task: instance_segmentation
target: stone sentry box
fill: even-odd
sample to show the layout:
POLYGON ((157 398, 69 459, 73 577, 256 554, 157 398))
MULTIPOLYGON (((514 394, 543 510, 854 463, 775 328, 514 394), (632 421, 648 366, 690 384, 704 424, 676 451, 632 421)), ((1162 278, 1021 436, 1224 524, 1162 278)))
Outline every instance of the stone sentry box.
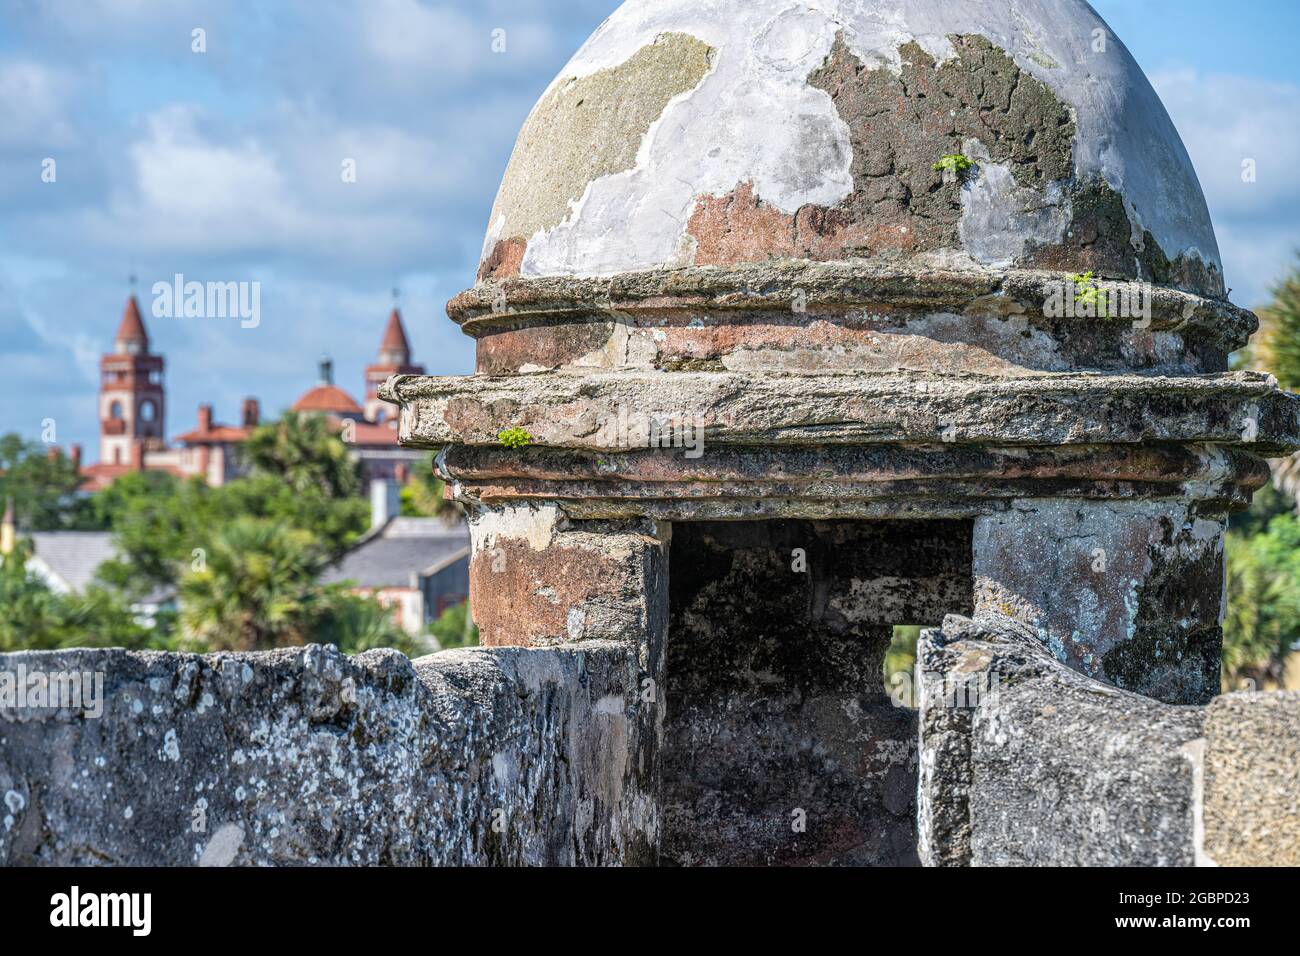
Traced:
POLYGON ((879 673, 891 623, 940 624, 945 613, 998 615, 1024 624, 1057 660, 1091 678, 1172 704, 1204 703, 1219 692, 1225 520, 1268 478, 1265 459, 1297 444, 1297 403, 1265 375, 1228 371, 1227 355, 1244 345, 1257 320, 1227 301, 1209 214, 1182 144, 1141 71, 1086 4, 1065 0, 1029 15, 1002 0, 948 6, 888 0, 810 10, 773 2, 722 4, 625 3, 577 54, 525 123, 493 210, 477 284, 451 301, 448 314, 477 342, 477 374, 460 378, 394 377, 382 393, 401 406, 401 441, 441 449, 437 467, 469 512, 473 537, 471 603, 487 646, 566 647, 607 639, 635 648, 657 739, 647 778, 660 803, 655 841, 661 862, 897 863, 914 858, 916 718, 889 704, 879 673))

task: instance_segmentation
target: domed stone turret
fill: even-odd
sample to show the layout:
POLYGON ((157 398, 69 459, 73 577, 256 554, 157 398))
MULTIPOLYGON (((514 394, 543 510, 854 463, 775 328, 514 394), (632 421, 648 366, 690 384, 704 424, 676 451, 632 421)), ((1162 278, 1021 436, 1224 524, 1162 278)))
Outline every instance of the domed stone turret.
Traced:
POLYGON ((781 259, 864 260, 905 269, 928 266, 1044 268, 1152 281, 1216 295, 1222 293, 1221 266, 1208 212, 1188 156, 1161 103, 1133 59, 1086 3, 1069 0, 966 0, 879 0, 793 4, 784 0, 631 0, 606 21, 552 83, 523 127, 491 215, 481 272, 482 278, 607 275, 688 266, 729 266, 781 259))
POLYGON ((1214 231, 1190 160, 1159 99, 1121 42, 1082 0, 976 0, 947 4, 925 0, 789 3, 784 0, 630 0, 603 24, 548 88, 522 128, 492 212, 476 286, 451 301, 448 312, 478 343, 478 370, 492 374, 571 368, 746 369, 1039 373, 1079 369, 1196 373, 1220 371, 1257 325, 1254 316, 1227 303, 1214 231))
POLYGON ((656 774, 658 855, 673 862, 898 862, 915 842, 915 713, 892 705, 879 676, 894 624, 940 625, 948 614, 1010 617, 1031 630, 1058 660, 1098 680, 1174 703, 1202 703, 1219 691, 1225 522, 1268 477, 1265 460, 1300 443, 1299 403, 1266 375, 1226 370, 1257 321, 1225 300, 1213 230, 1189 159, 1155 94, 1124 48, 1083 0, 631 0, 604 23, 545 93, 522 130, 493 211, 477 284, 450 302, 448 312, 477 343, 476 376, 390 378, 379 395, 401 405, 401 441, 441 449, 437 464, 472 523, 471 604, 484 644, 580 647, 587 641, 621 641, 636 654, 635 686, 651 685, 634 718, 653 740, 635 761, 656 774), (805 840, 775 822, 806 805, 823 814, 805 840))

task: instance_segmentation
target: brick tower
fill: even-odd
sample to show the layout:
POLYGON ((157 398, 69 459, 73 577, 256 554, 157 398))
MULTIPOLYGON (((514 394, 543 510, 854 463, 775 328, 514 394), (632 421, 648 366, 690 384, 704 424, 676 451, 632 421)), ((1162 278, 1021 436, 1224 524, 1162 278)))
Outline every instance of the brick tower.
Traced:
POLYGON ((133 294, 128 300, 115 338, 113 351, 100 358, 101 382, 99 404, 101 427, 100 464, 140 466, 144 451, 163 447, 165 432, 165 393, 163 381, 164 361, 163 356, 150 354, 148 337, 136 298, 133 294))
POLYGON ((386 420, 396 413, 396 407, 378 396, 378 387, 392 375, 423 375, 425 370, 423 366, 412 364, 411 351, 399 311, 395 306, 389 317, 379 349, 376 362, 365 368, 365 388, 364 411, 366 420, 378 423, 386 420))

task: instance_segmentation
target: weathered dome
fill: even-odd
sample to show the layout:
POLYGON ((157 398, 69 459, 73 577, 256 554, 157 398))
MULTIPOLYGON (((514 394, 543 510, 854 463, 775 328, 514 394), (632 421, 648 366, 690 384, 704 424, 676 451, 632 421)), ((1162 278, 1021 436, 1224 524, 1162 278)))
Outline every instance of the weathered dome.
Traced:
POLYGON ((1190 160, 1163 106, 1133 58, 1086 2, 1073 0, 629 0, 602 24, 546 91, 519 136, 492 213, 479 278, 611 275, 685 266, 732 266, 778 259, 857 260, 925 266, 1048 269, 1145 280, 1221 296, 1221 265, 1208 211, 1190 160))

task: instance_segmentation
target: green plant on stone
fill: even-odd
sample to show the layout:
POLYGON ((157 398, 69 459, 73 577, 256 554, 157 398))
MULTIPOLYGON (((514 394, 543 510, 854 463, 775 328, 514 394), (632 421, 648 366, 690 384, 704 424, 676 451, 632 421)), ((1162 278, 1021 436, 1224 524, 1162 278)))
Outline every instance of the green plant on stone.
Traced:
POLYGON ((944 172, 951 172, 958 180, 970 169, 975 165, 971 159, 962 153, 944 155, 939 161, 931 165, 933 170, 944 172))
POLYGON ((1109 318, 1107 299, 1103 291, 1097 286, 1092 270, 1084 273, 1071 275, 1070 279, 1076 288, 1075 303, 1092 305, 1096 317, 1103 318, 1109 318))
POLYGON ((498 439, 505 448, 518 449, 526 447, 534 441, 534 437, 525 429, 517 426, 499 431, 498 439))

